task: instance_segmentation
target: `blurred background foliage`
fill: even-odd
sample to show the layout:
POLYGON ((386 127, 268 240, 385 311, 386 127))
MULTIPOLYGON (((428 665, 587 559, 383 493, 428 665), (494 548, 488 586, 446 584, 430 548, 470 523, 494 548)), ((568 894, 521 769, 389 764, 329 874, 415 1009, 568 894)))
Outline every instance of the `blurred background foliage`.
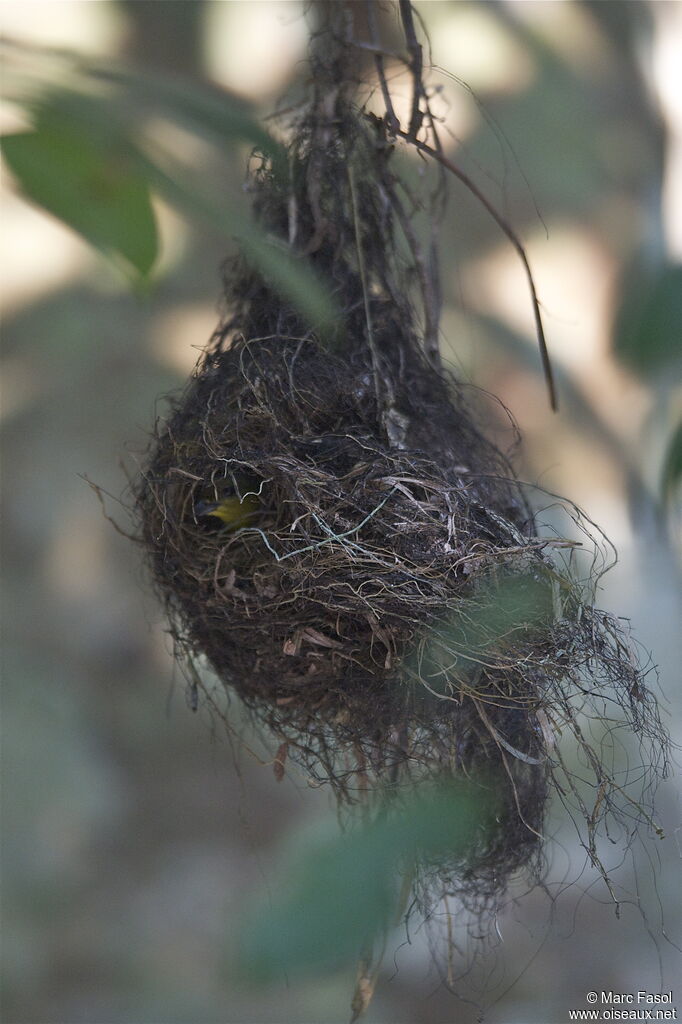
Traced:
MULTIPOLYGON (((118 496, 126 487, 122 459, 133 472, 160 394, 182 385, 218 319, 220 265, 239 239, 315 322, 329 315, 323 291, 252 229, 243 190, 246 161, 255 141, 272 146, 262 124, 283 91, 305 82, 307 27, 299 2, 27 1, 2 6, 2 32, 24 47, 5 50, 4 148, 10 186, 3 198, 4 732, 3 834, 5 1020, 26 1024, 42 1020, 136 1022, 338 1021, 346 1019, 352 967, 291 984, 267 962, 268 951, 285 949, 297 914, 296 879, 278 869, 277 842, 302 828, 315 855, 300 848, 293 861, 311 877, 301 896, 319 914, 297 937, 321 936, 310 950, 326 966, 322 916, 334 910, 320 895, 349 860, 329 838, 327 799, 294 776, 278 785, 267 753, 251 735, 238 772, 222 726, 205 712, 192 716, 135 549, 106 522, 84 474, 118 496), (249 927, 272 987, 249 989, 236 967, 246 908, 265 892, 265 908, 249 927), (62 223, 17 197, 17 187, 110 257, 107 263, 62 223), (65 48, 79 59, 39 51, 36 47, 65 48)), ((680 263, 682 257, 680 9, 676 4, 634 2, 418 2, 431 39, 433 75, 454 159, 479 183, 523 236, 535 271, 562 400, 558 417, 548 411, 521 268, 485 212, 453 183, 443 234, 443 353, 459 375, 501 398, 518 421, 525 442, 517 454, 523 477, 580 502, 616 543, 621 561, 605 579, 601 603, 632 619, 660 668, 672 733, 679 739, 679 578, 675 562, 682 469, 680 263)), ((463 995, 492 1005, 486 1020, 532 1024, 563 1020, 589 989, 670 988, 676 953, 661 940, 662 980, 656 945, 635 911, 616 923, 598 886, 585 900, 593 876, 566 820, 557 812, 549 889, 558 895, 568 868, 582 879, 560 895, 550 929, 547 898, 537 891, 501 919, 502 946, 458 983, 463 995)), ((368 1017, 379 1021, 449 1021, 453 998, 439 988, 422 931, 403 949, 397 932, 396 974, 390 962, 368 1017)), ((653 852, 668 930, 679 935, 679 801, 674 780, 661 790, 661 818, 669 838, 653 852)), ((638 850, 629 869, 655 937, 662 936, 649 851, 638 850)), ((515 435, 491 400, 490 431, 509 448, 515 435)), ((396 22, 387 6, 382 31, 397 46, 396 22)), ((459 1007, 457 1020, 474 1021, 478 1010, 459 1007)), ((398 104, 403 87, 397 66, 392 75, 398 104)))

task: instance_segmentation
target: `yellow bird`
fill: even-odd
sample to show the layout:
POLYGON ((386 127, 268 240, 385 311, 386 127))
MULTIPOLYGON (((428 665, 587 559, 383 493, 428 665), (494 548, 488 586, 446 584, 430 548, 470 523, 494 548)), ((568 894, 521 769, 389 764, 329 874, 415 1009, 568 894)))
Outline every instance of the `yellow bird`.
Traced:
POLYGON ((257 518, 261 510, 261 503, 257 495, 252 493, 247 493, 241 499, 236 495, 230 495, 216 502, 209 502, 201 501, 196 504, 195 511, 198 518, 213 517, 219 520, 231 531, 235 531, 243 527, 251 525, 257 518))

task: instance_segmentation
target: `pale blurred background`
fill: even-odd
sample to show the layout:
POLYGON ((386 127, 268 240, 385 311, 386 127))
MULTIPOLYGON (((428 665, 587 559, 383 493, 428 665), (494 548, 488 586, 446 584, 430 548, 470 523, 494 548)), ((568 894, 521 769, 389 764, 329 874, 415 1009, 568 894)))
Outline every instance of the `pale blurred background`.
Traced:
MULTIPOLYGON (((125 490, 122 462, 144 447, 159 396, 182 384, 217 321, 220 263, 233 246, 159 206, 164 252, 151 297, 139 299, 78 237, 16 196, 5 174, 2 244, 4 318, 3 371, 4 572, 3 1021, 7 1024, 320 1024, 346 1021, 354 980, 352 972, 252 990, 237 981, 231 966, 239 916, 255 896, 278 885, 279 852, 289 833, 329 815, 326 797, 292 781, 277 785, 270 769, 243 754, 239 776, 224 731, 204 714, 192 714, 135 547, 112 530, 83 474, 118 496, 125 490)), ((451 2, 417 3, 430 33, 450 151, 508 216, 527 244, 545 314, 551 353, 561 380, 562 411, 549 413, 532 328, 532 313, 518 260, 485 213, 453 182, 443 245, 445 353, 459 374, 503 398, 525 437, 518 464, 524 478, 578 501, 616 543, 621 561, 605 580, 600 604, 630 619, 660 668, 664 717, 680 740, 680 590, 673 529, 663 527, 654 508, 664 444, 682 404, 668 376, 642 383, 612 355, 612 325, 628 273, 682 256, 682 8, 678 3, 451 2), (483 102, 493 124, 453 76, 465 80, 483 102)), ((494 956, 459 981, 461 994, 486 1005, 489 1024, 562 1024, 592 989, 668 991, 679 976, 679 954, 662 935, 681 941, 679 775, 660 788, 659 815, 668 838, 635 848, 631 889, 637 885, 646 919, 627 907, 620 922, 588 869, 552 906, 537 892, 498 921, 502 942, 494 956)), ((3 32, 16 39, 113 57, 220 84, 268 113, 287 86, 305 74, 307 27, 299 2, 19 1, 0 7, 3 32)), ((367 1019, 381 1024, 471 1024, 480 1012, 440 989, 423 936, 419 933, 387 962, 367 1019)), ((199 188, 204 175, 239 197, 246 149, 227 163, 187 137, 185 155, 199 188)), ((558 813, 552 882, 581 874, 584 856, 558 813)))

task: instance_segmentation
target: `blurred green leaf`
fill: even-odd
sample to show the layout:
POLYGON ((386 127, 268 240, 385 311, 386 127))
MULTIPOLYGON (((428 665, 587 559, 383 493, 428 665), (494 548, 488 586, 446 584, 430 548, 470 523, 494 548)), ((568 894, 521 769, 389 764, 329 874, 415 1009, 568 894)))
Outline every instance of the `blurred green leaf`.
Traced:
POLYGON ((270 977, 280 972, 328 970, 357 959, 363 944, 370 939, 388 918, 395 901, 392 855, 383 836, 370 831, 359 836, 346 837, 313 850, 281 884, 282 894, 272 907, 264 908, 253 917, 243 932, 241 956, 245 972, 254 979, 270 977))
POLYGON ((408 667, 411 675, 423 681, 436 694, 448 693, 457 679, 467 680, 472 672, 477 672, 481 663, 495 651, 495 656, 508 655, 523 644, 535 630, 552 621, 560 612, 555 606, 556 597, 550 578, 527 575, 485 581, 452 612, 448 620, 433 629, 426 645, 418 650, 408 667))
POLYGON ((475 658, 486 651, 517 642, 552 615, 552 593, 548 580, 528 576, 505 578, 485 584, 472 600, 463 601, 463 607, 453 619, 453 630, 458 633, 462 646, 475 658))
POLYGON ((682 265, 672 264, 663 268, 660 273, 641 284, 635 283, 627 286, 617 319, 615 339, 615 352, 623 363, 643 377, 652 377, 660 374, 677 375, 682 369, 682 265))
POLYGON ((233 204, 215 199, 203 194, 184 178, 182 172, 175 166, 162 166, 145 155, 143 159, 149 183, 173 205, 191 216, 200 218, 210 227, 236 240, 246 258, 262 275, 267 284, 298 311, 310 326, 324 339, 332 339, 339 329, 340 313, 328 286, 305 260, 298 259, 279 242, 271 238, 254 219, 233 204))
POLYGON ((157 70, 150 72, 107 61, 84 58, 82 54, 5 39, 0 42, 0 51, 5 71, 5 97, 25 107, 44 102, 54 107, 57 96, 61 106, 66 100, 72 107, 79 106, 81 114, 90 101, 92 111, 102 99, 102 89, 106 90, 110 114, 115 110, 131 125, 152 114, 181 123, 196 134, 201 134, 223 148, 231 149, 236 141, 248 142, 270 159, 275 173, 286 177, 288 166, 286 148, 272 136, 245 100, 209 83, 198 85, 189 78, 166 75, 157 70))
POLYGON ((345 835, 307 851, 281 882, 275 902, 254 913, 243 929, 240 956, 242 971, 253 980, 269 979, 285 971, 298 973, 327 970, 357 961, 362 949, 393 919, 398 907, 401 868, 408 871, 415 858, 461 857, 485 831, 485 820, 490 811, 490 793, 472 782, 448 783, 420 787, 397 811, 390 810, 371 825, 355 833, 345 835))
POLYGON ((271 160, 274 173, 284 179, 289 169, 285 147, 273 137, 244 102, 226 92, 197 86, 189 80, 176 80, 157 73, 152 76, 128 69, 93 65, 91 73, 94 79, 117 84, 123 87, 135 101, 154 108, 157 114, 160 108, 171 119, 182 122, 194 132, 208 134, 218 145, 232 147, 235 140, 248 142, 271 160))
POLYGON ((664 460, 661 481, 661 489, 663 498, 666 502, 671 500, 682 479, 682 420, 678 426, 669 443, 664 460))
POLYGON ((235 229, 235 233, 242 251, 251 264, 259 271, 270 287, 288 300, 324 340, 332 340, 340 323, 340 314, 328 288, 312 267, 299 260, 251 224, 244 230, 235 229))
POLYGON ((141 110, 149 112, 156 100, 166 115, 184 121, 196 132, 207 130, 218 141, 232 146, 235 139, 246 139, 268 154, 275 169, 287 174, 286 152, 235 98, 218 96, 159 77, 94 65, 90 79, 78 87, 38 87, 37 95, 28 91, 22 103, 34 122, 34 131, 6 138, 4 146, 8 161, 27 196, 71 226, 102 252, 121 254, 144 276, 151 268, 157 253, 157 236, 149 194, 150 189, 163 195, 171 204, 237 241, 245 257, 273 290, 294 307, 323 340, 331 341, 339 329, 339 314, 329 290, 306 261, 296 258, 280 240, 272 239, 244 209, 210 196, 170 159, 144 152, 132 135, 141 110), (93 92, 93 84, 110 91, 93 92))
POLYGON ((148 276, 158 254, 158 236, 148 183, 140 172, 134 148, 116 132, 107 135, 105 119, 98 130, 90 130, 63 110, 44 107, 36 117, 34 130, 6 136, 2 140, 3 153, 24 194, 84 237, 90 244, 110 257, 121 257, 143 279, 148 276))

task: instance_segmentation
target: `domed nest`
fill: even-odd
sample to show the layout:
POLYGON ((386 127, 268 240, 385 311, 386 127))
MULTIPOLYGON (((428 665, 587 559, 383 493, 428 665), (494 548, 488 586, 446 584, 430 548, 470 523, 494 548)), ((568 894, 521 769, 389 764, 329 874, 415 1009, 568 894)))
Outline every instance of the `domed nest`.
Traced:
POLYGON ((449 889, 478 904, 501 894, 512 871, 539 864, 549 784, 584 812, 591 857, 599 864, 593 835, 604 813, 618 813, 619 786, 580 722, 586 712, 599 722, 601 704, 617 703, 625 725, 664 749, 665 736, 620 622, 592 607, 590 589, 555 552, 574 542, 539 536, 525 493, 503 454, 483 436, 465 390, 428 351, 410 297, 422 270, 396 243, 395 222, 405 223, 385 125, 336 96, 336 106, 327 98, 293 124, 287 157, 291 177, 283 181, 264 159, 254 179, 255 207, 260 222, 326 283, 338 314, 334 330, 316 330, 265 274, 241 257, 227 266, 225 317, 186 388, 157 430, 136 494, 141 536, 180 656, 203 657, 279 744, 278 768, 288 755, 318 783, 328 783, 344 806, 393 793, 427 779, 470 777, 494 803, 495 810, 477 847, 455 866, 442 867, 449 889), (594 806, 587 807, 555 745, 559 732, 572 734, 581 759, 593 776, 594 806))
POLYGON ((179 649, 205 656, 219 676, 314 779, 330 783, 340 800, 353 803, 377 785, 383 791, 428 778, 471 776, 495 799, 497 819, 464 872, 477 895, 494 893, 511 872, 539 855, 548 782, 555 769, 553 725, 578 729, 573 701, 586 691, 586 677, 615 685, 634 725, 641 724, 646 693, 613 620, 585 605, 582 587, 548 557, 553 541, 536 537, 528 507, 502 456, 477 433, 460 389, 414 357, 392 381, 392 415, 380 412, 368 360, 334 357, 313 340, 273 337, 235 340, 229 348, 213 347, 160 435, 139 492, 140 511, 154 576, 166 603, 179 649), (218 504, 227 492, 249 510, 234 526, 198 510, 218 504))
POLYGON ((528 788, 527 775, 533 780, 525 817, 533 819, 528 838, 540 831, 545 778, 540 730, 527 709, 537 706, 544 679, 521 678, 513 663, 521 647, 527 662, 532 645, 526 622, 507 622, 510 581, 536 588, 549 571, 532 533, 532 520, 517 483, 503 474, 505 461, 477 432, 462 400, 455 404, 444 380, 413 354, 413 366, 391 382, 395 404, 382 416, 367 360, 334 357, 313 340, 277 337, 236 341, 228 348, 211 350, 160 437, 139 493, 145 543, 182 648, 205 656, 218 674, 317 778, 329 781, 344 800, 357 799, 371 774, 384 783, 490 768, 506 749, 515 751, 507 784, 528 788), (196 510, 217 505, 227 493, 249 509, 246 523, 236 527, 196 510), (506 636, 488 613, 501 600, 506 636), (441 665, 445 649, 452 665, 441 665))

